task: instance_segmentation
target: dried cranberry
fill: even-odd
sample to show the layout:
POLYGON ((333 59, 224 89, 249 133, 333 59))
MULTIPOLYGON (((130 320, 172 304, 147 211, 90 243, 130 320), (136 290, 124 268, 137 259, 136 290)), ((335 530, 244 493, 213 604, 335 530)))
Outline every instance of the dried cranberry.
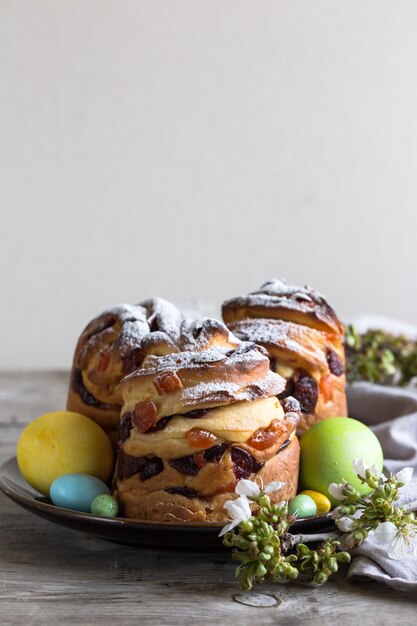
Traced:
POLYGON ((197 419, 202 417, 211 409, 197 409, 195 410, 183 414, 188 418, 195 419, 197 419))
POLYGON ((258 472, 262 468, 262 464, 257 461, 252 455, 243 449, 236 446, 234 446, 231 451, 231 455, 232 461, 234 465, 234 472, 237 479, 248 478, 252 474, 258 472))
POLYGON ((163 430, 167 424, 167 423, 175 416, 171 415, 170 416, 166 416, 157 421, 157 423, 152 427, 146 431, 146 434, 149 434, 163 430))
POLYGON ((294 379, 290 378, 286 380, 286 384, 285 388, 277 397, 281 400, 293 395, 294 393, 294 379))
POLYGON ((157 475, 163 471, 164 467, 162 459, 156 456, 148 460, 143 468, 141 472, 141 477, 143 481, 147 480, 157 475))
POLYGON ((120 443, 124 443, 129 437, 132 426, 132 413, 125 413, 122 417, 119 427, 119 433, 118 437, 120 443))
POLYGON ((195 490, 191 488, 185 487, 173 487, 171 488, 166 488, 165 491, 170 494, 175 494, 184 496, 188 498, 197 498, 199 497, 199 493, 195 490))
POLYGON ((302 413, 311 413, 314 411, 318 397, 318 389, 316 381, 308 375, 301 375, 301 377, 296 380, 294 384, 294 390, 293 395, 299 401, 302 413))
POLYGON ((326 354, 326 359, 331 373, 337 376, 341 376, 345 371, 344 367, 343 362, 339 355, 331 349, 327 349, 326 354))
POLYGON ((179 458, 170 460, 169 463, 171 466, 182 474, 194 476, 198 474, 199 468, 194 460, 193 455, 188 456, 180 457, 179 458))
POLYGON ((141 472, 146 462, 146 459, 134 457, 126 454, 122 451, 119 454, 117 465, 117 476, 119 480, 123 480, 129 478, 134 475, 141 472))
POLYGON ((204 451, 204 459, 209 462, 219 462, 224 453, 228 448, 230 444, 226 442, 216 445, 211 447, 204 451))

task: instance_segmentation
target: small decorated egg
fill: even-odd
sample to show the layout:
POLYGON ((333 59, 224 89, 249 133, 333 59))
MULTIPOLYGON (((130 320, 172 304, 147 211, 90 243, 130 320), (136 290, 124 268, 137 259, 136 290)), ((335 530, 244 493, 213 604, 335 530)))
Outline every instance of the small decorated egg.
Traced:
POLYGON ((117 500, 108 494, 103 494, 97 496, 93 501, 91 505, 91 513, 95 515, 107 517, 114 517, 118 515, 119 508, 117 500))
POLYGON ((296 496, 289 502, 288 511, 290 515, 294 515, 298 518, 310 517, 316 515, 317 509, 315 501, 309 496, 300 494, 296 496))
POLYGON ((89 513, 91 508, 92 503, 98 495, 109 494, 110 490, 104 482, 93 476, 85 474, 65 474, 56 479, 52 484, 50 490, 50 498, 55 505, 60 507, 89 513))
POLYGON ((313 499, 316 505, 317 509, 317 514, 321 515, 329 512, 331 508, 331 504, 329 499, 323 494, 317 491, 311 490, 304 490, 298 495, 306 495, 313 499))

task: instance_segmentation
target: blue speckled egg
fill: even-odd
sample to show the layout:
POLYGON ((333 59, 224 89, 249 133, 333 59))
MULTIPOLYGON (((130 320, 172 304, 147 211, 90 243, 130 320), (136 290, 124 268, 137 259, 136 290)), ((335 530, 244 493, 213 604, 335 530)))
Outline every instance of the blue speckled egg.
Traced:
POLYGON ((78 511, 89 512, 93 500, 99 495, 111 493, 108 487, 103 481, 91 475, 75 473, 76 474, 66 474, 59 477, 53 482, 50 488, 50 497, 53 503, 57 506, 78 511))

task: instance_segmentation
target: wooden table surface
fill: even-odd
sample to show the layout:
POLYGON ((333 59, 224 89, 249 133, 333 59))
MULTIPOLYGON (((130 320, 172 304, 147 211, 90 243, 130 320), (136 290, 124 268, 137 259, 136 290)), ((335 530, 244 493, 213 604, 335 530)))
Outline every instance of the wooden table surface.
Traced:
MULTIPOLYGON (((318 589, 299 584, 283 585, 266 584, 255 589, 255 595, 242 593, 234 576, 234 564, 226 553, 201 554, 155 550, 117 545, 51 523, 28 513, 0 493, 0 625, 6 626, 15 624, 53 626, 64 624, 101 625, 164 625, 237 624, 241 626, 271 624, 321 626, 330 622, 336 626, 369 625, 415 625, 417 614, 417 598, 369 581, 350 583, 341 575, 318 589), (268 608, 251 605, 259 602, 273 604, 268 608)), ((15 455, 16 440, 25 424, 44 412, 64 408, 66 394, 67 374, 63 372, 0 373, 0 463, 15 455)))

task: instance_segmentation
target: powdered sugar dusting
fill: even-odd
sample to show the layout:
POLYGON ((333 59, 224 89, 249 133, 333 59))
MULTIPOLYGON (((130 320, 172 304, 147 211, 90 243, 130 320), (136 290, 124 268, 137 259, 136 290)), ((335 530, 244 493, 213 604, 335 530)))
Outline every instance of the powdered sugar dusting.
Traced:
POLYGON ((146 310, 147 314, 147 320, 150 332, 155 331, 161 331, 165 333, 176 343, 179 341, 180 329, 182 318, 182 314, 176 306, 162 298, 151 298, 140 303, 140 306, 146 310))
POLYGON ((285 381, 269 369, 267 374, 261 379, 243 387, 237 382, 224 381, 219 380, 207 382, 202 382, 192 387, 185 389, 182 396, 182 400, 186 406, 193 406, 200 403, 235 401, 252 401, 256 399, 277 395, 282 392, 285 387, 285 381))
MULTIPOLYGON (((253 342, 243 342, 235 349, 215 347, 199 352, 194 352, 188 351, 170 354, 162 356, 151 355, 147 356, 142 365, 143 373, 146 376, 159 373, 163 371, 171 371, 176 372, 181 369, 190 369, 213 365, 227 360, 229 365, 235 367, 244 365, 253 367, 260 362, 269 363, 268 359, 253 342)), ((130 375, 129 378, 143 375, 139 370, 130 375)))
POLYGON ((306 316, 306 322, 309 317, 313 317, 335 330, 341 330, 342 326, 334 311, 323 296, 313 289, 307 286, 303 288, 289 285, 282 279, 269 281, 263 284, 260 289, 249 294, 227 300, 223 305, 223 316, 227 319, 228 308, 232 310, 240 307, 245 308, 257 307, 267 309, 265 310, 284 309, 300 313, 306 316))
POLYGON ((324 332, 287 321, 272 319, 254 318, 247 320, 241 320, 231 323, 231 327, 235 334, 243 341, 252 340, 256 343, 265 346, 274 356, 274 347, 283 353, 291 353, 291 358, 301 358, 316 366, 320 365, 321 369, 328 370, 325 352, 328 346, 328 341, 324 332))
POLYGON ((116 344, 122 356, 133 348, 139 348, 143 337, 157 333, 160 341, 162 332, 168 341, 178 343, 179 332, 182 316, 178 309, 172 304, 160 298, 155 298, 138 305, 122 304, 107 309, 89 323, 83 332, 83 336, 87 338, 90 349, 99 348, 107 335, 107 342, 116 344), (113 333, 117 333, 113 342, 111 341, 113 333))
POLYGON ((218 346, 227 347, 234 347, 238 345, 239 341, 230 331, 224 323, 212 318, 202 318, 198 319, 188 319, 184 320, 181 326, 181 336, 180 340, 181 350, 186 351, 204 350, 214 343, 218 346))

